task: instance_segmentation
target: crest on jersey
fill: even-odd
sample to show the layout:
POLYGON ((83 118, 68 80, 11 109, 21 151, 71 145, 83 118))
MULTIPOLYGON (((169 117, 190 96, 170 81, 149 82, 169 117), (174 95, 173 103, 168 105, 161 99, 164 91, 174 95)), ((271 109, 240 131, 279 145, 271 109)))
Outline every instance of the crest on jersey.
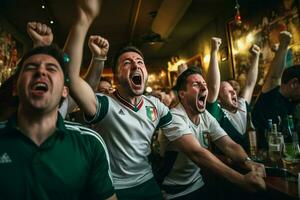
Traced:
POLYGON ((146 106, 146 112, 148 119, 152 120, 150 121, 155 121, 157 118, 157 114, 158 116, 157 111, 155 107, 146 106))

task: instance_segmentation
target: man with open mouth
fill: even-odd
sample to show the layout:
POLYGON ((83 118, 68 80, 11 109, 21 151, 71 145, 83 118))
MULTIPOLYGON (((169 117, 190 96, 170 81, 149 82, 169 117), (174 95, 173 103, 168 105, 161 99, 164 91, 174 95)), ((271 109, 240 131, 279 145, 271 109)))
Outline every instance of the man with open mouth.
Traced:
POLYGON ((221 39, 213 37, 211 41, 211 55, 209 67, 207 75, 207 81, 209 93, 207 101, 207 110, 215 117, 222 127, 226 132, 235 142, 239 144, 247 151, 249 151, 249 142, 248 137, 246 132, 247 118, 248 109, 251 102, 253 91, 256 84, 257 77, 258 73, 258 65, 260 52, 260 48, 254 44, 250 50, 252 55, 251 62, 246 81, 245 85, 241 91, 241 96, 238 97, 236 92, 232 86, 228 81, 221 81, 220 73, 218 64, 217 55, 218 50, 221 44, 221 39))
MULTIPOLYGON (((80 67, 82 56, 83 41, 90 25, 96 16, 97 12, 93 12, 95 8, 94 6, 84 10, 82 9, 71 29, 65 46, 65 50, 70 56, 70 62, 68 66, 68 74, 70 78, 70 88, 71 94, 85 114, 86 121, 92 125, 101 135, 106 143, 110 155, 112 176, 118 199, 125 200, 155 199, 159 200, 164 199, 158 185, 155 181, 151 165, 148 158, 151 152, 151 139, 156 129, 167 127, 173 120, 168 108, 155 97, 143 95, 148 77, 148 73, 144 61, 143 54, 136 48, 132 46, 128 46, 121 49, 116 55, 114 60, 113 69, 114 77, 116 81, 116 91, 111 94, 94 93, 92 89, 80 76, 80 67)), ((106 57, 96 59, 104 61, 106 57)))
POLYGON ((170 110, 173 117, 173 123, 167 128, 163 130, 163 137, 161 137, 161 148, 165 150, 164 154, 165 164, 161 171, 161 176, 162 188, 166 193, 167 199, 182 200, 213 199, 213 192, 209 191, 204 183, 199 169, 203 167, 239 186, 245 190, 252 192, 262 190, 266 187, 263 178, 265 173, 263 165, 250 161, 248 156, 242 148, 232 140, 220 126, 214 117, 205 110, 206 100, 208 96, 208 90, 199 68, 190 67, 186 70, 177 78, 177 82, 175 88, 178 94, 179 104, 170 110), (244 175, 227 166, 216 157, 207 149, 209 145, 208 138, 223 151, 223 153, 245 169, 249 170, 248 174, 244 175))
POLYGON ((107 149, 102 139, 96 132, 84 127, 77 123, 65 122, 59 112, 59 106, 68 95, 67 80, 65 73, 65 64, 64 53, 55 46, 49 45, 36 47, 25 54, 19 63, 15 77, 15 92, 18 97, 18 104, 16 113, 7 120, 0 123, 0 189, 1 199, 9 199, 13 200, 20 199, 79 199, 83 198, 92 199, 103 199, 116 200, 109 166, 107 149))

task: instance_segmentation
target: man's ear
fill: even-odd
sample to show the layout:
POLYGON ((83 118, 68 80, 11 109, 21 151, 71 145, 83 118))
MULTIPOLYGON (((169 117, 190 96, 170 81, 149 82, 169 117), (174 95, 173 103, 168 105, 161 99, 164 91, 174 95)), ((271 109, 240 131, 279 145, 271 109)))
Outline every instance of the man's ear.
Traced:
POLYGON ((182 99, 183 99, 184 95, 184 91, 183 90, 179 90, 178 93, 179 98, 182 99))

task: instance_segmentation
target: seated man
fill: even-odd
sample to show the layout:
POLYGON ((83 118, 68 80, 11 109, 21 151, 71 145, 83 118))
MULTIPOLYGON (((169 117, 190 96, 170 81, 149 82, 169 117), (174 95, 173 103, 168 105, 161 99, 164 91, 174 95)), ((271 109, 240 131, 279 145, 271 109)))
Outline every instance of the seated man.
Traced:
POLYGON ((170 110, 173 116, 173 123, 167 128, 163 130, 164 137, 162 137, 161 143, 162 149, 165 149, 165 160, 169 169, 163 169, 162 176, 166 175, 162 183, 162 188, 167 194, 167 199, 186 200, 190 200, 202 198, 205 199, 210 199, 211 195, 207 191, 201 176, 199 172, 202 167, 207 169, 237 185, 245 190, 254 192, 265 188, 265 184, 263 179, 264 173, 264 166, 251 161, 241 146, 232 141, 218 123, 215 118, 210 115, 205 109, 206 101, 208 93, 206 83, 201 74, 199 69, 189 68, 178 77, 176 87, 180 103, 175 107, 170 110), (234 161, 250 171, 248 174, 244 175, 230 168, 222 162, 209 151, 207 149, 207 140, 205 133, 209 134, 211 139, 223 152, 223 153, 234 161))
POLYGON ((53 46, 41 46, 33 49, 26 54, 24 56, 20 62, 15 76, 16 88, 15 92, 18 96, 18 102, 17 113, 11 117, 8 121, 0 122, 0 189, 1 199, 56 199, 78 199, 84 197, 88 199, 116 199, 112 183, 107 152, 106 147, 101 137, 95 132, 91 130, 74 123, 65 122, 58 111, 60 103, 67 97, 68 93, 66 78, 64 74, 65 64, 63 52, 53 46))
POLYGON ((249 150, 249 143, 248 138, 246 133, 247 117, 248 106, 251 102, 252 96, 253 91, 256 83, 258 71, 258 65, 260 50, 258 46, 254 45, 250 50, 252 57, 251 63, 246 80, 245 85, 241 92, 239 97, 231 84, 227 81, 221 81, 217 58, 217 52, 221 43, 221 39, 217 38, 212 38, 212 44, 210 65, 208 70, 207 77, 207 81, 209 93, 207 99, 207 109, 217 120, 221 126, 226 132, 230 137, 234 141, 239 144, 247 151, 249 150))

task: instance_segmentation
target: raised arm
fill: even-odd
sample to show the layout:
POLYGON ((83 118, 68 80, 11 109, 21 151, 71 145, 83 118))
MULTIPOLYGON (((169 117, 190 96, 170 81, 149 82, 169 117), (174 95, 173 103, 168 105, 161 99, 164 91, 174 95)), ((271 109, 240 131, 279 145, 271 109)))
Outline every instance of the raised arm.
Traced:
POLYGON ((91 35, 93 36, 90 36, 88 44, 89 48, 92 53, 92 58, 87 72, 84 76, 84 78, 93 89, 95 91, 96 91, 100 81, 101 76, 103 71, 104 65, 109 48, 109 43, 106 39, 96 35, 91 35))
POLYGON ((100 8, 101 4, 101 0, 78 0, 77 9, 77 13, 78 15, 74 23, 71 28, 65 45, 64 50, 70 57, 70 61, 67 67, 67 72, 69 76, 70 80, 70 93, 71 95, 82 110, 84 112, 88 115, 93 116, 96 112, 96 99, 94 93, 92 89, 85 80, 80 77, 80 68, 82 60, 83 50, 84 41, 88 30, 95 17, 98 15, 100 8))
POLYGON ((285 62, 288 49, 288 45, 290 44, 292 36, 289 32, 285 31, 284 31, 280 33, 280 43, 278 49, 275 54, 275 56, 270 66, 264 83, 261 91, 265 93, 271 90, 277 86, 280 85, 281 76, 285 67, 285 62))
POLYGON ((220 81, 221 81, 219 68, 217 54, 222 41, 221 40, 221 39, 216 37, 212 37, 211 42, 211 54, 209 66, 207 74, 207 84, 209 92, 208 93, 207 101, 210 103, 212 103, 216 101, 218 97, 220 85, 220 81))
POLYGON ((256 45, 253 45, 250 50, 250 52, 252 56, 251 60, 251 64, 248 72, 245 86, 242 91, 241 96, 245 99, 248 104, 252 103, 251 102, 253 91, 255 87, 257 79, 258 73, 258 68, 260 52, 260 48, 256 45))
POLYGON ((33 43, 33 47, 49 45, 52 43, 53 39, 53 34, 51 28, 45 24, 43 24, 39 22, 28 22, 27 25, 27 32, 30 38, 32 39, 33 43))
POLYGON ((192 134, 188 134, 183 136, 176 140, 172 142, 176 147, 190 158, 196 165, 200 167, 204 167, 234 183, 245 189, 245 190, 254 192, 255 191, 265 189, 265 184, 263 179, 261 175, 256 173, 257 172, 252 171, 245 175, 243 175, 227 166, 216 157, 210 152, 201 146, 197 140, 192 134))

